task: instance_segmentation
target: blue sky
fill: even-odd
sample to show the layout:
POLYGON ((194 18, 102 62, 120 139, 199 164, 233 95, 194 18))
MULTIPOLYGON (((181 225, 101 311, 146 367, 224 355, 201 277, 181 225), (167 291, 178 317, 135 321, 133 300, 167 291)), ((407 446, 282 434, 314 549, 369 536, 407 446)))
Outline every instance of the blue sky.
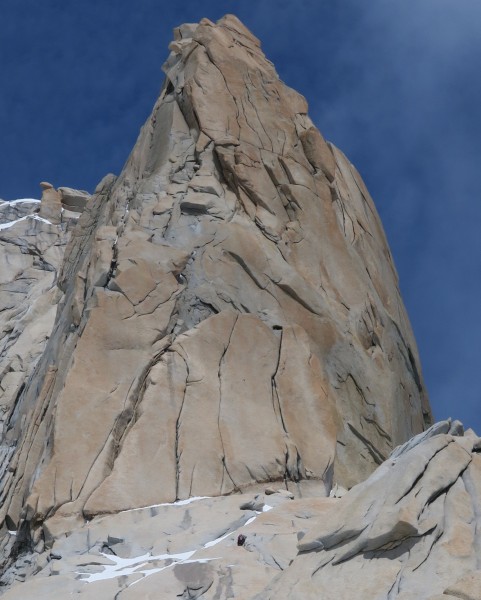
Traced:
POLYGON ((454 416, 481 433, 481 380, 476 374, 481 366, 479 346, 481 327, 479 300, 481 289, 481 86, 481 2, 477 0, 230 0, 220 1, 104 0, 2 0, 0 31, 0 64, 2 76, 0 95, 0 198, 39 197, 39 181, 91 190, 107 172, 119 173, 156 99, 163 80, 161 69, 174 26, 207 16, 214 21, 229 11, 237 14, 262 41, 264 51, 275 64, 281 79, 307 96, 311 116, 324 135, 344 151, 361 172, 381 215, 401 279, 401 287, 421 353, 423 369, 436 419, 454 416))

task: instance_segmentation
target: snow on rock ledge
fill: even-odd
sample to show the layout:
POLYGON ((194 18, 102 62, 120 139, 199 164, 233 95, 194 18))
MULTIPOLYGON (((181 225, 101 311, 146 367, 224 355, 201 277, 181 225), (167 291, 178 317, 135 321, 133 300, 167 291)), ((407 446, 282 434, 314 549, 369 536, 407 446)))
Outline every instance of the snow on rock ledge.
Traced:
POLYGON ((246 600, 426 600, 459 599, 480 600, 479 548, 481 543, 480 511, 481 483, 481 441, 471 430, 463 436, 457 423, 454 428, 459 435, 447 433, 454 425, 446 420, 414 440, 398 456, 388 458, 367 480, 354 487, 341 498, 293 498, 284 490, 266 489, 264 494, 200 498, 99 517, 73 528, 63 536, 45 528, 45 547, 41 552, 28 555, 10 568, 7 576, 13 579, 27 576, 27 583, 14 586, 1 597, 7 600, 46 600, 53 597, 112 598, 116 596, 121 600, 139 600, 147 598, 198 598, 204 600, 239 598, 246 600))

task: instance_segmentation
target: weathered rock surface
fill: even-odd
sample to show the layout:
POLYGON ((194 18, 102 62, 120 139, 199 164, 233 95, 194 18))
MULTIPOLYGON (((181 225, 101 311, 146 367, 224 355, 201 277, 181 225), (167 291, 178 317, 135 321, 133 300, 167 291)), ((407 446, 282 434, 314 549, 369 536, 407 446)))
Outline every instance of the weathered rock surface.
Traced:
POLYGON ((64 535, 46 528, 45 545, 40 552, 22 558, 4 575, 6 579, 27 577, 27 583, 15 586, 5 594, 6 600, 63 597, 135 599, 180 598, 267 600, 351 599, 370 600, 437 600, 443 598, 481 599, 480 561, 481 439, 469 431, 465 436, 449 422, 443 422, 392 455, 365 481, 355 486, 341 498, 289 498, 285 491, 203 498, 143 508, 95 518, 64 535), (246 537, 243 545, 239 545, 239 535, 246 537))
MULTIPOLYGON (((39 252, 42 260, 56 252, 47 288, 52 297, 34 357, 19 349, 27 365, 13 395, 5 396, 5 432, 2 443, 0 520, 3 524, 4 581, 39 573, 33 581, 7 593, 50 597, 52 572, 61 595, 76 592, 113 597, 124 585, 117 576, 96 588, 72 576, 80 565, 75 555, 95 547, 95 563, 103 547, 115 544, 94 531, 104 523, 112 523, 111 539, 127 539, 112 532, 125 518, 131 529, 137 515, 143 515, 149 542, 131 532, 119 556, 133 559, 151 551, 155 557, 198 548, 202 561, 168 569, 167 597, 182 584, 181 597, 250 597, 269 589, 274 576, 294 558, 301 516, 281 515, 274 545, 232 547, 221 572, 214 566, 215 550, 201 545, 216 538, 208 528, 191 545, 172 541, 162 518, 155 529, 151 509, 137 509, 196 496, 236 496, 206 501, 208 506, 229 506, 227 533, 234 535, 247 519, 230 510, 250 488, 281 486, 293 492, 301 515, 348 503, 353 493, 326 499, 335 484, 334 497, 363 480, 400 444, 432 423, 415 343, 399 292, 396 272, 375 207, 358 173, 341 152, 327 143, 308 117, 305 99, 282 83, 253 35, 235 18, 228 15, 215 24, 207 20, 178 28, 164 69, 167 77, 160 96, 120 177, 106 176, 93 195, 45 184, 37 223, 62 230, 68 211, 83 211, 69 236, 65 255, 53 241, 39 252), (232 555, 252 547, 244 575, 256 579, 250 583, 231 574, 232 555)), ((158 597, 154 574, 122 593, 122 597, 158 597)), ((198 531, 186 509, 181 535, 189 536, 198 531)), ((25 291, 46 303, 47 295, 28 284, 25 291)), ((23 264, 5 276, 7 286, 26 268, 23 264)), ((166 558, 144 559, 163 568, 166 558)))
POLYGON ((262 599, 334 599, 355 597, 365 599, 431 600, 449 597, 477 600, 481 598, 480 576, 481 512, 481 439, 471 432, 462 437, 457 436, 460 430, 445 422, 430 434, 421 436, 394 454, 365 481, 353 488, 329 510, 325 512, 314 526, 307 525, 305 534, 298 544, 299 554, 286 571, 255 598, 262 599))
MULTIPOLYGON (((30 471, 9 469, 3 481, 4 496, 3 517, 40 522, 51 516, 92 515, 198 495, 226 494, 261 481, 323 480, 328 494, 333 479, 348 488, 371 472, 397 443, 422 430, 429 417, 415 346, 400 297, 394 268, 374 206, 357 173, 338 150, 327 146, 308 118, 305 99, 283 84, 261 52, 257 40, 232 16, 214 24, 204 19, 198 27, 179 28, 166 66, 167 82, 120 178, 104 181, 80 218, 68 247, 58 286, 63 292, 54 332, 39 363, 37 378, 24 390, 8 425, 18 440, 14 462, 28 454, 30 471), (38 411, 42 415, 40 432, 20 427, 38 411)), ((46 184, 44 210, 53 210, 61 194, 46 184)))
POLYGON ((60 194, 62 206, 65 209, 67 209, 73 212, 82 213, 86 206, 86 205, 90 198, 90 194, 88 192, 67 187, 61 187, 57 189, 60 194))
MULTIPOLYGON (((30 377, 52 331, 56 312, 56 306, 61 294, 56 285, 57 273, 61 265, 68 235, 68 222, 60 223, 60 209, 58 215, 57 225, 39 215, 43 210, 43 203, 35 199, 20 199, 12 202, 0 202, 0 410, 0 423, 3 431, 21 393, 30 377)), ((15 445, 6 443, 4 437, 1 449, 2 455, 10 455, 15 445)))

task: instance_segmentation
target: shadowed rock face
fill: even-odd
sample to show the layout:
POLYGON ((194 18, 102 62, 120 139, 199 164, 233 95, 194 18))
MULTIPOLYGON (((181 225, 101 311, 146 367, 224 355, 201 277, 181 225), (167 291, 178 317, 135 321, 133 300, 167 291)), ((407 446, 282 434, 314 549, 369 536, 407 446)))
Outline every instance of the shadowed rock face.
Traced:
POLYGON ((334 482, 348 488, 364 479, 402 442, 424 429, 431 419, 413 336, 399 293, 396 272, 375 207, 358 173, 340 151, 326 143, 307 115, 305 99, 282 83, 261 50, 258 40, 234 17, 227 16, 215 24, 207 20, 178 28, 167 63, 165 85, 121 175, 104 179, 88 203, 69 192, 74 206, 86 206, 70 238, 57 283, 62 293, 52 334, 6 425, 9 432, 3 443, 8 449, 2 469, 2 516, 8 523, 29 522, 35 544, 43 526, 59 532, 88 517, 190 497, 229 494, 261 482, 278 481, 300 494, 319 481, 318 494, 328 494, 334 482))
MULTIPOLYGON (((56 284, 57 273, 62 263, 64 251, 73 222, 65 218, 62 223, 58 209, 58 219, 55 224, 41 215, 45 204, 35 199, 20 199, 12 202, 0 202, 0 417, 0 427, 2 438, 1 454, 10 456, 14 448, 12 444, 6 443, 6 430, 17 401, 44 350, 55 320, 56 306, 62 294, 56 284)), ((7 457, 3 462, 3 469, 10 463, 7 457)))

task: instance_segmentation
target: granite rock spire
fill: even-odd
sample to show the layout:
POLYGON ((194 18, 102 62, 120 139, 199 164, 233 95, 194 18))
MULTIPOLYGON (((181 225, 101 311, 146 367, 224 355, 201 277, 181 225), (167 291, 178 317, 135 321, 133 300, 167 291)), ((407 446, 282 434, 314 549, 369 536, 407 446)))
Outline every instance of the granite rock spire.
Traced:
MULTIPOLYGON (((177 28, 164 69, 166 76, 162 91, 119 178, 107 175, 92 197, 69 188, 45 189, 57 202, 45 203, 55 227, 62 227, 62 209, 82 212, 75 226, 68 229, 65 253, 52 267, 56 314, 39 352, 28 357, 30 367, 14 397, 8 397, 4 420, 0 516, 6 528, 18 527, 31 548, 100 516, 200 496, 223 496, 275 485, 300 496, 328 496, 334 484, 348 489, 367 478, 399 445, 431 424, 431 415, 412 332, 400 295, 396 271, 376 209, 360 176, 342 152, 326 142, 309 117, 306 100, 282 82, 254 36, 230 14, 215 24, 207 19, 177 28)), ((11 380, 16 368, 13 362, 1 377, 11 380)))

